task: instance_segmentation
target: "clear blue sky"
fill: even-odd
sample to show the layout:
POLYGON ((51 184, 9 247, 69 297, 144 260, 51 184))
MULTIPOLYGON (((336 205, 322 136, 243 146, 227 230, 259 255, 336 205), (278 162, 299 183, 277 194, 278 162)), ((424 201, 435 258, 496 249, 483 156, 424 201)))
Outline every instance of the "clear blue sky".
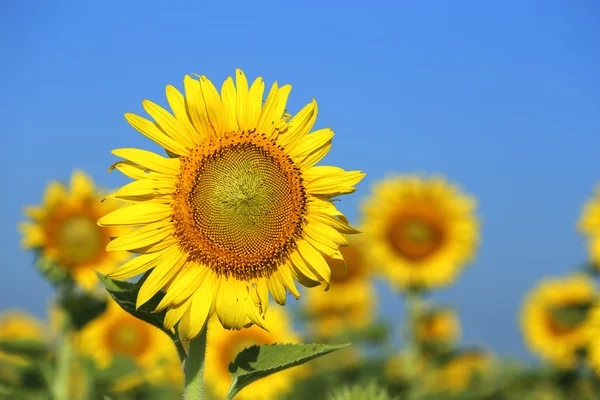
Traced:
MULTIPOLYGON (((0 229, 2 264, 0 271, 0 309, 22 306, 42 317, 51 288, 31 268, 32 256, 19 249, 17 227, 23 204, 37 204, 48 179, 67 179, 74 167, 84 168, 104 186, 116 186, 126 181, 117 174, 107 175, 107 168, 114 160, 109 150, 120 147, 152 148, 150 142, 132 129, 122 117, 126 111, 142 113, 141 100, 147 98, 165 104, 165 84, 181 87, 184 73, 201 73, 219 83, 239 66, 252 78, 261 75, 269 83, 275 80, 294 85, 288 108, 296 112, 314 96, 320 104, 317 126, 331 126, 337 134, 327 163, 368 172, 355 195, 345 197, 340 207, 355 221, 360 197, 366 194, 372 181, 393 171, 439 173, 458 183, 479 199, 483 243, 475 262, 452 288, 441 291, 435 298, 456 306, 463 316, 465 343, 487 343, 497 352, 525 357, 515 314, 525 292, 543 275, 563 274, 586 259, 584 244, 574 228, 581 206, 599 180, 600 125, 600 4, 593 1, 539 1, 323 2, 189 2, 0 2, 0 130, 4 171, 0 229)), ((402 305, 383 284, 382 314, 397 319, 402 305)))

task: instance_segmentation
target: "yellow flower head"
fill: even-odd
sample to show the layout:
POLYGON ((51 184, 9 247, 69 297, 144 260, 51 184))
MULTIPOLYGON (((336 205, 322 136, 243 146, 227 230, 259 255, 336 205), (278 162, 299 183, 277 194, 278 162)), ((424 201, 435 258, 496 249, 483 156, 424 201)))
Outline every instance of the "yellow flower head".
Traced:
POLYGON ((450 309, 440 308, 429 310, 422 314, 417 321, 416 334, 418 341, 425 344, 450 344, 454 343, 460 338, 461 330, 460 324, 456 313, 450 309))
POLYGON ((587 330, 588 310, 596 298, 595 289, 593 281, 584 275, 576 275, 560 279, 546 279, 537 286, 527 297, 524 303, 521 315, 521 323, 525 341, 531 350, 547 360, 563 368, 571 368, 576 365, 578 352, 586 347, 588 340, 587 330))
POLYGON ((583 209, 578 225, 579 230, 587 237, 589 246, 590 258, 593 263, 600 266, 600 184, 595 191, 595 196, 588 200, 583 209))
POLYGON ((23 234, 22 244, 25 248, 39 250, 42 263, 69 273, 71 277, 86 289, 92 289, 98 282, 94 270, 108 273, 129 256, 124 252, 108 253, 105 248, 112 236, 120 235, 124 229, 118 227, 100 228, 96 222, 99 217, 118 208, 118 204, 114 201, 101 202, 103 195, 95 188, 92 179, 83 172, 76 169, 72 175, 69 189, 56 180, 48 184, 42 206, 30 206, 25 208, 25 214, 32 221, 20 223, 20 229, 23 234))
POLYGON ((133 203, 98 220, 101 226, 141 226, 132 232, 112 241, 106 249, 134 251, 141 254, 110 276, 118 279, 132 277, 154 268, 139 292, 136 305, 142 305, 163 288, 167 294, 156 310, 166 309, 165 327, 170 330, 179 320, 179 330, 187 340, 197 337, 214 311, 224 328, 239 329, 251 322, 263 327, 269 291, 278 304, 286 304, 286 290, 298 299, 299 295, 294 279, 306 286, 329 284, 332 272, 324 257, 343 259, 338 247, 347 245, 346 234, 355 233, 331 201, 333 197, 352 192, 365 174, 330 166, 315 166, 330 149, 333 132, 328 128, 310 132, 317 116, 317 106, 314 100, 290 120, 284 110, 291 87, 274 84, 263 103, 264 82, 258 77, 249 88, 244 72, 237 70, 235 80, 226 78, 220 93, 205 76, 184 78, 185 96, 172 86, 167 86, 166 95, 173 114, 145 99, 142 105, 155 122, 132 114, 125 115, 132 126, 167 150, 171 158, 136 149, 118 149, 112 153, 128 160, 115 163, 114 167, 135 180, 111 196, 133 203))
MULTIPOLYGON (((224 398, 228 391, 231 380, 229 365, 243 349, 256 345, 280 343, 298 343, 299 339, 292 330, 289 318, 282 308, 272 308, 267 315, 266 320, 269 325, 270 333, 255 326, 246 329, 235 331, 223 331, 214 317, 209 324, 207 342, 209 343, 206 354, 205 381, 217 398, 224 398)), ((294 367, 294 368, 274 374, 256 381, 241 391, 235 398, 241 400, 269 400, 285 393, 293 386, 294 379, 304 374, 302 367, 294 367)))
POLYGON ((460 192, 457 187, 438 177, 424 178, 413 176, 397 176, 377 182, 374 187, 372 196, 363 204, 363 240, 372 260, 389 280, 401 289, 414 287, 419 288, 428 288, 446 285, 452 282, 466 263, 472 259, 479 241, 478 222, 474 212, 476 200, 460 192))
POLYGON ((460 352, 449 361, 434 374, 434 388, 438 391, 444 392, 459 393, 466 389, 475 382, 475 380, 482 377, 491 370, 493 364, 493 360, 490 354, 477 350, 469 350, 460 352))
MULTIPOLYGON (((134 361, 142 371, 146 381, 158 385, 166 381, 170 381, 171 372, 179 366, 179 358, 175 347, 171 339, 162 331, 148 323, 134 317, 125 311, 113 300, 109 300, 106 311, 83 328, 76 340, 82 354, 94 360, 100 368, 108 368, 116 356, 128 357, 134 361)), ((139 380, 139 375, 133 370, 130 377, 125 377, 124 381, 139 380)), ((181 385, 183 381, 183 374, 179 368, 179 377, 181 385)))
POLYGON ((367 265, 364 261, 361 249, 357 241, 350 241, 350 246, 340 249, 345 261, 345 266, 343 260, 328 260, 332 268, 331 287, 328 292, 315 290, 307 292, 307 300, 304 304, 304 308, 313 319, 313 327, 318 335, 324 337, 330 337, 339 334, 348 329, 356 329, 368 325, 374 318, 374 309, 376 305, 376 291, 369 279, 369 273, 367 265))
MULTIPOLYGON (((24 340, 47 341, 46 329, 43 323, 25 312, 15 310, 3 312, 0 316, 0 340, 12 340, 17 341, 24 340)), ((28 365, 27 359, 17 355, 0 352, 0 364, 5 364, 28 365)))
POLYGON ((595 371, 596 375, 600 376, 600 304, 595 303, 589 311, 588 321, 586 325, 586 335, 589 341, 587 351, 587 360, 590 367, 595 371))
POLYGON ((24 312, 23 311, 4 311, 0 317, 0 339, 5 340, 11 340, 15 339, 22 340, 40 340, 44 339, 46 330, 44 324, 37 319, 24 312))

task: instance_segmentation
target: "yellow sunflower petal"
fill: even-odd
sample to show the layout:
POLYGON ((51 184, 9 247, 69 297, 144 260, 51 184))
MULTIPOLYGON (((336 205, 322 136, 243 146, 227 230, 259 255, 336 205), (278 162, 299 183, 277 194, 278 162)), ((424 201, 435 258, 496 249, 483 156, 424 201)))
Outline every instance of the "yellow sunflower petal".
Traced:
POLYGON ((137 309, 148 301, 172 279, 176 275, 186 262, 187 256, 183 254, 177 249, 171 249, 164 254, 158 261, 156 266, 143 284, 138 293, 136 300, 136 309, 137 309))
POLYGON ((258 120, 261 113, 262 108, 262 104, 264 89, 264 81, 260 77, 255 80, 251 86, 248 94, 246 116, 246 123, 248 127, 258 127, 258 120))
MULTIPOLYGON (((158 125, 159 129, 163 130, 167 135, 183 145, 187 148, 193 148, 194 144, 191 138, 192 133, 188 133, 183 130, 180 124, 175 117, 162 107, 148 100, 143 100, 142 105, 146 112, 155 120, 158 125)), ((167 92, 169 91, 167 86, 167 92)))
POLYGON ((329 283, 331 279, 331 270, 329 266, 321 254, 311 245, 305 240, 299 240, 297 243, 299 251, 301 255, 322 278, 326 283, 329 283))
POLYGON ((223 107, 221 99, 217 90, 211 81, 206 76, 200 76, 200 86, 205 103, 209 121, 215 134, 218 135, 226 132, 226 123, 227 119, 223 107))
POLYGON ((162 157, 152 152, 133 148, 122 148, 113 150, 112 153, 117 156, 121 157, 140 165, 152 171, 155 171, 164 174, 170 175, 179 173, 180 165, 179 159, 175 158, 168 158, 162 157))
POLYGON ((246 324, 246 302, 251 300, 249 291, 246 289, 245 284, 235 279, 231 279, 226 281, 221 282, 216 298, 216 310, 219 320, 226 329, 240 329, 246 324))
POLYGON ((301 111, 292 118, 288 125, 288 129, 285 134, 280 135, 277 140, 280 145, 286 148, 293 148, 295 144, 299 139, 308 134, 308 133, 314 124, 316 120, 318 110, 316 101, 313 98, 313 101, 305 106, 301 111))
POLYGON ((73 172, 71 179, 71 188, 74 198, 88 198, 93 197, 94 193, 94 187, 93 182, 82 170, 77 170, 73 172))
POLYGON ((175 229, 172 224, 169 224, 168 221, 161 221, 135 230, 124 235, 114 239, 107 245, 106 249, 110 251, 125 251, 145 247, 159 242, 165 239, 174 233, 175 229))
POLYGON ((130 260, 118 269, 106 275, 112 279, 124 279, 133 277, 141 274, 153 268, 157 264, 160 254, 153 253, 151 254, 143 254, 136 257, 130 260))
POLYGON ((170 286, 165 295, 155 310, 158 313, 169 306, 182 303, 191 297, 198 289, 202 284, 205 278, 209 272, 209 268, 203 267, 194 263, 190 263, 179 272, 178 279, 170 286))
POLYGON ((269 290, 273 297, 276 302, 281 305, 286 305, 286 299, 287 295, 286 290, 283 284, 279 279, 279 275, 273 274, 268 279, 268 284, 269 290))
POLYGON ((188 311, 191 304, 191 298, 179 304, 172 305, 166 312, 163 325, 165 329, 169 330, 173 328, 182 318, 185 312, 188 311))
POLYGON ((106 215, 98 220, 98 224, 101 226, 122 225, 141 225, 159 221, 166 218, 170 217, 172 213, 172 209, 170 205, 166 204, 138 204, 118 209, 106 215))
POLYGON ((171 194, 176 190, 175 182, 171 180, 140 179, 124 186, 112 195, 110 196, 115 198, 145 196, 149 197, 154 196, 171 194))
POLYGON ((304 169, 310 168, 321 160, 329 151, 332 145, 331 140, 324 145, 320 147, 311 153, 303 160, 298 162, 299 166, 304 169))
POLYGON ((334 137, 334 133, 331 129, 328 128, 315 131, 298 141, 296 145, 290 150, 290 156, 294 158, 294 159, 298 158, 305 157, 312 152, 317 149, 321 147, 330 141, 334 137))
POLYGON ((275 127, 275 122, 280 118, 281 114, 277 115, 276 113, 277 107, 279 103, 279 91, 276 81, 272 86, 268 95, 261 113, 257 123, 257 128, 258 132, 264 133, 267 137, 271 137, 275 127))
POLYGON ((236 114, 236 102, 237 94, 235 86, 232 78, 228 77, 222 84, 221 92, 221 96, 226 116, 227 126, 228 126, 227 131, 238 131, 238 124, 236 114))
POLYGON ((209 274, 206 278, 204 282, 196 292, 192 298, 191 304, 187 312, 188 318, 184 315, 179 326, 180 334, 187 340, 195 339, 202 331, 205 327, 208 319, 214 307, 215 297, 219 288, 219 282, 214 274, 209 274))
POLYGON ((240 69, 236 69, 236 87, 237 91, 236 104, 236 113, 238 124, 240 130, 247 130, 249 127, 246 119, 247 117, 248 89, 248 83, 245 74, 240 69))
POLYGON ((186 102, 184 96, 174 87, 170 85, 167 85, 166 90, 166 95, 167 99, 175 117, 175 121, 178 123, 182 130, 182 135, 190 140, 186 139, 185 142, 192 143, 194 146, 202 143, 203 136, 199 135, 192 123, 186 107, 186 102))
POLYGON ((166 134, 162 131, 152 122, 146 119, 131 113, 126 113, 125 117, 130 124, 138 131, 164 148, 176 154, 183 155, 189 153, 184 144, 177 141, 166 134))
POLYGON ((48 184, 47 188, 44 194, 43 202, 45 207, 48 209, 53 209, 64 200, 67 196, 66 188, 60 183, 55 181, 48 184))
POLYGON ((343 173, 331 174, 318 178, 313 181, 307 183, 307 188, 309 193, 315 195, 340 194, 345 194, 354 192, 356 190, 353 186, 359 182, 365 175, 365 173, 358 171, 346 171, 343 173))
POLYGON ((206 108, 202 94, 199 81, 187 75, 184 78, 184 87, 186 95, 186 103, 190 118, 198 134, 200 139, 205 140, 210 137, 209 130, 209 123, 206 114, 206 108))

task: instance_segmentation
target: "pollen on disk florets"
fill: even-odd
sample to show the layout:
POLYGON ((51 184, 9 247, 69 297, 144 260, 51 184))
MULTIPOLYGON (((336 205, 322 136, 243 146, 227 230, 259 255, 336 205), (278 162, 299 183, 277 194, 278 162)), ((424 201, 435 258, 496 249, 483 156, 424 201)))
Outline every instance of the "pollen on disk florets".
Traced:
POLYGON ((191 259, 208 266, 220 275, 253 278, 270 275, 293 247, 296 239, 301 236, 305 219, 307 198, 300 171, 283 149, 264 135, 251 131, 236 132, 210 141, 205 145, 191 150, 189 155, 180 157, 181 169, 173 203, 175 228, 182 247, 189 255, 191 259))

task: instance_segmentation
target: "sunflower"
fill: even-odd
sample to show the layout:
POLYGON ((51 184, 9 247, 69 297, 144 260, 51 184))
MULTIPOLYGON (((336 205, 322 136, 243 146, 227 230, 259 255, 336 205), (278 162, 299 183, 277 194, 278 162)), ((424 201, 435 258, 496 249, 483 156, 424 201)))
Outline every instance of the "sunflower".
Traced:
POLYGON ((561 279, 546 279, 533 290, 527 297, 524 303, 521 318, 521 323, 525 341, 530 349, 545 359, 563 368, 572 368, 576 366, 579 352, 587 346, 588 340, 588 310, 596 298, 595 289, 593 281, 584 275, 575 275, 561 279))
MULTIPOLYGON (((141 371, 141 375, 134 370, 130 376, 124 376, 120 385, 130 387, 126 382, 146 381, 157 385, 171 380, 171 372, 180 365, 176 349, 171 340, 165 333, 150 324, 136 318, 122 309, 115 301, 109 299, 106 311, 84 327, 77 337, 76 342, 82 354, 94 360, 98 367, 104 369, 109 367, 116 357, 127 357, 134 361, 141 371), (141 376, 148 379, 140 379, 141 376)), ((183 374, 179 367, 178 378, 183 385, 183 374)))
POLYGON ((112 236, 117 236, 123 233, 123 228, 117 227, 104 228, 98 227, 96 222, 99 217, 118 208, 118 202, 112 201, 101 202, 104 195, 95 188, 93 180, 82 171, 76 169, 71 176, 70 190, 61 183, 53 180, 47 187, 42 206, 26 206, 24 213, 32 221, 20 223, 20 229, 23 234, 22 244, 25 248, 38 250, 41 257, 40 262, 54 273, 67 273, 84 288, 91 289, 98 283, 94 270, 106 273, 111 271, 129 256, 124 252, 109 253, 105 249, 112 236))
POLYGON ((401 289, 412 288, 428 288, 450 284, 462 268, 473 256, 479 240, 478 221, 474 213, 475 199, 460 192, 457 187, 438 177, 424 178, 413 176, 397 176, 378 182, 374 187, 373 194, 363 205, 363 224, 365 248, 369 251, 369 256, 379 265, 381 272, 393 283, 401 289))
POLYGON ((464 350, 453 357, 439 369, 433 373, 433 379, 434 389, 439 392, 460 393, 476 382, 477 378, 481 378, 490 372, 493 365, 493 360, 490 354, 479 350, 464 350))
POLYGON ((590 310, 589 313, 587 328, 587 337, 589 341, 587 350, 587 360, 590 367, 595 371, 596 375, 600 376, 600 305, 596 303, 590 310))
POLYGON ((358 243, 350 240, 350 245, 340 249, 345 261, 328 259, 332 271, 331 280, 331 287, 328 292, 320 291, 311 291, 307 293, 307 300, 304 304, 306 311, 313 321, 312 326, 316 333, 322 337, 332 337, 348 329, 359 329, 369 324, 373 319, 374 315, 373 310, 376 304, 376 291, 368 277, 368 270, 358 243))
MULTIPOLYGON (((46 329, 43 323, 32 316, 22 311, 13 310, 4 312, 0 317, 0 340, 5 341, 47 341, 46 329)), ((23 366, 28 365, 29 361, 25 358, 17 355, 4 353, 0 351, 0 365, 9 365, 11 364, 23 366)))
POLYGON ((456 314, 453 310, 446 308, 436 308, 424 311, 418 318, 416 328, 416 336, 418 341, 425 345, 450 345, 454 343, 459 339, 461 332, 461 328, 456 314))
POLYGON ((591 261, 600 267, 600 184, 595 191, 595 196, 587 201, 583 209, 578 225, 580 232, 587 236, 591 261))
POLYGON ((155 310, 166 310, 165 329, 171 329, 179 320, 179 330, 187 340, 197 337, 214 311, 226 329, 239 329, 251 322, 263 327, 269 292, 278 304, 286 304, 286 290, 298 299, 299 295, 294 279, 306 286, 329 285, 331 270, 324 257, 343 259, 338 247, 347 245, 346 234, 356 233, 330 199, 355 191, 354 185, 363 178, 364 173, 331 166, 314 166, 330 150, 333 131, 328 128, 310 132, 317 116, 317 106, 314 100, 291 119, 284 110, 291 87, 273 84, 263 105, 264 82, 260 77, 249 86, 243 71, 237 69, 235 86, 231 76, 222 84, 221 95, 205 76, 184 78, 185 98, 175 87, 167 86, 166 96, 174 115, 148 100, 143 101, 144 108, 156 123, 129 113, 126 118, 133 127, 166 149, 171 159, 140 149, 117 149, 112 153, 127 160, 118 162, 113 167, 136 180, 114 193, 111 197, 131 202, 131 206, 113 212, 98 220, 101 226, 142 226, 112 241, 106 249, 131 251, 141 254, 110 275, 116 279, 132 277, 154 268, 138 294, 137 307, 143 304, 162 289, 167 293, 155 310))
MULTIPOLYGON (((224 398, 228 391, 231 381, 231 376, 229 372, 229 364, 234 361, 237 354, 245 348, 256 345, 279 343, 298 343, 299 339, 292 330, 289 318, 282 308, 273 308, 267 315, 266 320, 269 325, 270 333, 263 330, 256 326, 241 330, 233 331, 224 331, 220 328, 219 323, 215 318, 211 319, 208 330, 208 340, 209 345, 206 352, 205 381, 217 398, 224 398)), ((237 395, 236 399, 266 400, 275 398, 287 392, 293 384, 294 379, 306 373, 301 366, 268 376, 257 381, 248 386, 237 395)))

